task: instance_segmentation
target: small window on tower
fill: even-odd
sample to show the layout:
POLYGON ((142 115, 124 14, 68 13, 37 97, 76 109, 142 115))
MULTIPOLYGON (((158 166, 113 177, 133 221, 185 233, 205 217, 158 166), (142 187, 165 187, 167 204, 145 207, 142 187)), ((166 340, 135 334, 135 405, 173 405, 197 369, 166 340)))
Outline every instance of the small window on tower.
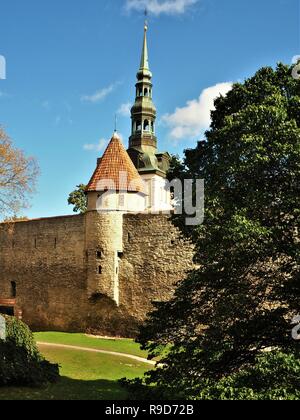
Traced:
POLYGON ((144 131, 149 131, 150 127, 149 125, 149 121, 147 120, 145 120, 144 123, 144 131))
POLYGON ((98 266, 98 274, 102 274, 102 266, 98 266))
POLYGON ((149 92, 147 88, 145 88, 144 91, 144 96, 147 97, 149 96, 149 92))
POLYGON ((141 121, 137 121, 136 124, 136 131, 141 131, 142 127, 142 125, 141 121))
POLYGON ((11 284, 11 296, 12 298, 16 298, 17 294, 17 287, 16 282, 12 281, 11 284))
POLYGON ((143 90, 141 87, 139 90, 139 96, 142 97, 143 95, 143 90))
POLYGON ((102 257, 102 252, 101 251, 97 251, 96 256, 97 254, 97 259, 101 259, 102 257))

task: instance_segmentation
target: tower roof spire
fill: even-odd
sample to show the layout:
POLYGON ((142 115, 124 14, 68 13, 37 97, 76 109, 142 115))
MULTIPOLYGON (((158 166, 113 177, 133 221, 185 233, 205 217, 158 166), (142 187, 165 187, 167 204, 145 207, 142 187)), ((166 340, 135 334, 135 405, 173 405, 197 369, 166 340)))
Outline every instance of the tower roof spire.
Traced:
POLYGON ((142 52, 140 66, 139 73, 142 73, 147 76, 152 76, 150 71, 149 64, 149 57, 148 53, 147 36, 148 27, 147 16, 147 9, 145 12, 146 20, 145 18, 144 31, 144 35, 142 52))

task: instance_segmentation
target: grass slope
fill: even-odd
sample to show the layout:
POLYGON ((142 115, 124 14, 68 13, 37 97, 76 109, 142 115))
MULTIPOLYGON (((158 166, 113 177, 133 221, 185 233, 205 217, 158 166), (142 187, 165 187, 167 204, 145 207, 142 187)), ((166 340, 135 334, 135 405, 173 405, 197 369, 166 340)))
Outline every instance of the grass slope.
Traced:
POLYGON ((74 334, 54 332, 45 332, 41 333, 36 333, 34 334, 36 341, 41 342, 52 343, 57 344, 70 345, 95 349, 119 352, 120 353, 124 353, 145 358, 147 358, 147 352, 141 350, 139 345, 132 340, 128 339, 104 339, 91 337, 84 334, 74 334))
MULTIPOLYGON (((123 377, 132 378, 143 375, 145 371, 150 370, 148 365, 125 358, 75 350, 50 348, 46 346, 40 346, 41 352, 49 361, 59 363, 61 367, 60 371, 62 378, 58 383, 42 389, 18 388, 0 388, 0 400, 99 400, 116 400, 126 398, 126 394, 116 381, 123 377)), ((120 348, 114 347, 111 351, 120 351, 120 348)), ((60 344, 76 344, 73 342, 64 342, 60 344)))

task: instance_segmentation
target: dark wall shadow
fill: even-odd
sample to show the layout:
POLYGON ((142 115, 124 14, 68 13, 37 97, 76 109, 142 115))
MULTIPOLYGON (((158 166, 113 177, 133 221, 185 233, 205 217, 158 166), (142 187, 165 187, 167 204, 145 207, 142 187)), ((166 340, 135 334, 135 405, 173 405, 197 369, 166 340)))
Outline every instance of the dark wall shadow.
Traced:
POLYGON ((67 377, 61 377, 57 383, 49 385, 43 388, 18 388, 12 387, 4 388, 0 388, 0 400, 123 400, 127 398, 127 392, 119 385, 117 381, 101 380, 89 381, 72 379, 67 377))

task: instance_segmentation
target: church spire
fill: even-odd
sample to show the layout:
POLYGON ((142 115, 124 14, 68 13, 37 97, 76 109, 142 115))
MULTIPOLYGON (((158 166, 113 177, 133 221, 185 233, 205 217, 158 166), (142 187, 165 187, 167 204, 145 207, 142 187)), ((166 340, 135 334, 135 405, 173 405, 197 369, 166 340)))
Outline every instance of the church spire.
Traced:
POLYGON ((148 25, 147 21, 145 21, 144 30, 144 37, 142 53, 140 67, 140 71, 149 71, 149 59, 148 52, 147 37, 148 25))
POLYGON ((140 66, 137 74, 136 93, 135 103, 132 108, 131 112, 132 124, 132 133, 130 138, 129 147, 136 149, 142 152, 153 153, 157 153, 157 140, 155 134, 156 108, 152 100, 152 74, 149 67, 149 61, 147 39, 148 24, 146 20, 144 27, 144 34, 143 43, 140 66))

